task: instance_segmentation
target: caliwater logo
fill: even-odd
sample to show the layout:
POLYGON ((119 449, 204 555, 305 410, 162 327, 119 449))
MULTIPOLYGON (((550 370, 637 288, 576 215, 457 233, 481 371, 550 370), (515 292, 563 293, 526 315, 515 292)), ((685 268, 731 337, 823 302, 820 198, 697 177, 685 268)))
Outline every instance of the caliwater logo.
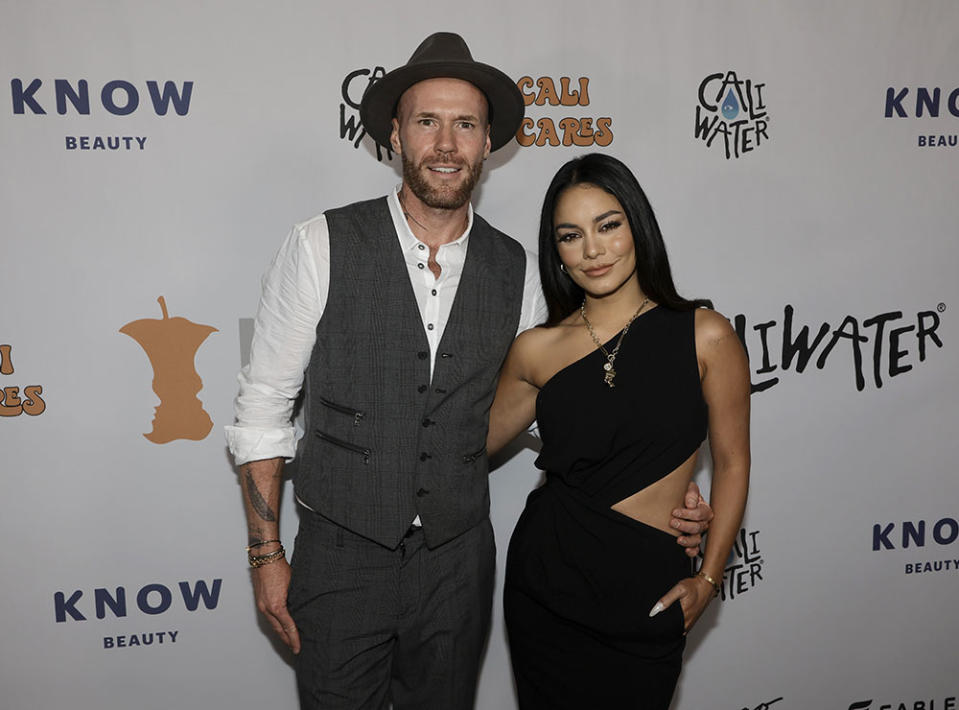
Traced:
POLYGON ((739 158, 765 144, 769 139, 768 128, 770 119, 765 102, 764 91, 766 84, 747 79, 740 79, 735 71, 730 70, 723 73, 716 73, 705 76, 698 89, 698 103, 695 113, 694 138, 703 140, 708 148, 715 143, 723 147, 726 159, 739 158))
MULTIPOLYGON (((0 380, 3 385, 0 389, 0 417, 15 417, 24 414, 31 416, 38 416, 46 410, 46 404, 42 397, 43 389, 42 385, 28 385, 23 387, 22 392, 19 385, 8 385, 0 380)), ((12 356, 12 345, 3 343, 0 347, 0 374, 7 376, 15 373, 12 356)))
MULTIPOLYGON (((94 86, 91 95, 91 83, 85 79, 74 81, 59 78, 50 83, 38 78, 27 79, 13 78, 10 83, 13 114, 21 116, 48 115, 48 108, 63 116, 88 116, 102 112, 113 116, 126 117, 138 112, 151 112, 157 116, 168 116, 171 110, 176 116, 185 116, 189 113, 194 81, 147 81, 139 87, 131 81, 116 79, 94 86)), ((65 150, 96 151, 146 150, 147 136, 125 135, 65 135, 64 140, 65 150)))
MULTIPOLYGON (((566 116, 558 118, 551 116, 543 116, 536 118, 526 115, 517 133, 516 140, 523 147, 563 146, 568 147, 609 146, 613 140, 612 117, 566 116)), ((570 111, 575 107, 585 107, 590 106, 589 77, 580 77, 574 81, 571 77, 561 76, 558 82, 547 76, 534 79, 530 76, 524 76, 516 82, 523 96, 526 107, 560 107, 564 111, 570 111)))
POLYGON ((154 371, 153 390, 160 399, 160 405, 156 407, 152 432, 143 435, 153 443, 162 444, 178 439, 203 440, 214 426, 196 395, 202 388, 202 380, 195 370, 194 357, 199 348, 210 334, 218 331, 214 327, 195 323, 183 317, 169 317, 165 300, 161 295, 158 299, 162 313, 162 319, 140 319, 127 324, 118 330, 136 340, 147 354, 154 371))
MULTIPOLYGON (((341 102, 339 106, 340 118, 340 139, 350 141, 357 150, 367 133, 359 117, 360 102, 367 87, 384 76, 386 72, 383 67, 377 65, 374 69, 362 68, 354 70, 347 74, 341 85, 341 102)), ((392 150, 382 147, 370 138, 370 144, 374 146, 378 162, 382 161, 385 154, 386 160, 392 160, 393 156, 392 150)))
POLYGON ((780 374, 793 369, 802 374, 813 361, 817 369, 823 369, 829 360, 845 357, 851 359, 856 390, 863 391, 870 380, 878 390, 883 387, 886 377, 891 379, 909 372, 928 359, 934 347, 941 350, 943 342, 938 333, 941 322, 940 314, 946 311, 945 303, 939 303, 934 309, 924 310, 905 316, 903 311, 889 311, 862 319, 847 314, 837 327, 823 321, 810 342, 810 325, 794 326, 795 308, 791 305, 785 305, 781 326, 778 320, 770 320, 748 327, 745 314, 736 315, 733 320, 736 331, 753 363, 758 359, 761 363, 753 372, 760 377, 750 385, 753 393, 764 391, 780 383, 780 374))
MULTIPOLYGON (((92 614, 98 620, 126 618, 132 613, 136 615, 156 616, 181 608, 189 612, 196 612, 202 610, 212 611, 217 608, 220 595, 222 580, 216 577, 209 584, 206 580, 181 581, 173 588, 161 583, 149 583, 129 592, 126 586, 96 588, 84 599, 84 590, 77 589, 68 595, 65 591, 54 592, 54 615, 56 623, 86 622, 92 614)), ((177 643, 180 631, 165 629, 102 637, 102 649, 130 648, 177 643)))
POLYGON ((764 563, 758 541, 759 531, 742 528, 736 538, 724 571, 720 592, 721 601, 731 600, 755 588, 763 579, 763 569, 764 563))
MULTIPOLYGON (((947 96, 941 87, 888 87, 886 91, 884 117, 896 119, 941 119, 959 118, 959 88, 951 89, 947 96)), ((917 135, 917 148, 955 148, 959 143, 959 133, 935 133, 925 132, 917 135)))
MULTIPOLYGON (((954 545, 959 538, 959 520, 948 516, 933 520, 910 520, 898 522, 883 522, 874 524, 872 530, 872 551, 920 549, 928 547, 945 548, 954 545)), ((904 564, 904 574, 912 575, 947 572, 952 573, 959 572, 959 554, 952 552, 948 556, 929 559, 914 560, 904 564)))

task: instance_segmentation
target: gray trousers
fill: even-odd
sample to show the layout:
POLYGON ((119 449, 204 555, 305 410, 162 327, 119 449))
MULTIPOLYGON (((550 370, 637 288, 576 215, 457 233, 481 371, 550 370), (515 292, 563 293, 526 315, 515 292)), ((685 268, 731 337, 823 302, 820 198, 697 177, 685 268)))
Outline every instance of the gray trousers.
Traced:
POLYGON ((392 702, 393 710, 470 710, 474 705, 478 672, 489 629, 495 565, 495 544, 489 519, 433 550, 426 548, 422 532, 409 533, 398 548, 393 551, 354 534, 315 513, 303 509, 292 560, 293 574, 287 604, 300 632, 302 648, 296 659, 296 674, 302 710, 383 710, 392 702))

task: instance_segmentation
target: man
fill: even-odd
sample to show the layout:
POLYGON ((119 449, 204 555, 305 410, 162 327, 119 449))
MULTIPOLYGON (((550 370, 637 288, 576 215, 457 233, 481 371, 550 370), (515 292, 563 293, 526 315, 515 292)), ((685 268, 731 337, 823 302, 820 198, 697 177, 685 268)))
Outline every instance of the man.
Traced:
MULTIPOLYGON (((448 710, 471 708, 491 607, 495 550, 488 515, 487 418, 499 368, 514 335, 546 319, 534 259, 517 243, 473 213, 469 199, 487 155, 511 141, 522 119, 525 104, 513 81, 497 69, 474 61, 460 36, 438 32, 425 40, 407 63, 369 87, 360 106, 364 128, 379 144, 390 147, 403 158, 403 185, 386 197, 333 210, 294 228, 265 276, 249 364, 240 375, 236 427, 227 427, 230 447, 240 465, 249 529, 249 554, 258 608, 297 657, 298 687, 303 708, 434 708, 448 710), (291 408, 302 386, 306 389, 306 432, 300 444, 294 486, 303 509, 291 571, 279 539, 277 518, 284 460, 294 456, 291 408)), ((698 491, 685 514, 693 521, 711 516, 708 506, 697 507, 698 491)), ((686 532, 699 533, 706 525, 692 521, 686 532)))

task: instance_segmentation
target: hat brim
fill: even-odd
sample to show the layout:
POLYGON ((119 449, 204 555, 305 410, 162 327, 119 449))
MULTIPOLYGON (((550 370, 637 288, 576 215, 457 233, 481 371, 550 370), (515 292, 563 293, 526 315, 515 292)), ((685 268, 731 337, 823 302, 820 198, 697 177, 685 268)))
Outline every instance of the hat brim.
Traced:
POLYGON ((525 103, 522 95, 515 83, 503 72, 491 66, 477 62, 442 61, 421 63, 400 67, 390 72, 366 88, 361 102, 360 116, 364 129, 380 145, 390 149, 392 122, 397 104, 402 94, 415 83, 434 78, 452 78, 465 80, 478 88, 487 98, 491 117, 490 128, 491 151, 495 151, 505 145, 514 137, 520 126, 525 112, 525 103))

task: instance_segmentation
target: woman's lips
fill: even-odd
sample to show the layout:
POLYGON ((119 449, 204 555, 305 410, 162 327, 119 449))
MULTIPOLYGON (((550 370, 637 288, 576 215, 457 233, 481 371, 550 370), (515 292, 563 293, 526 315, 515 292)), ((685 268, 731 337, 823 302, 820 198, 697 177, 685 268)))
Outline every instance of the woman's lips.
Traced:
POLYGON ((606 264, 608 265, 596 266, 592 267, 588 269, 582 269, 583 273, 590 277, 599 277, 604 275, 610 271, 613 267, 613 264, 606 264))

